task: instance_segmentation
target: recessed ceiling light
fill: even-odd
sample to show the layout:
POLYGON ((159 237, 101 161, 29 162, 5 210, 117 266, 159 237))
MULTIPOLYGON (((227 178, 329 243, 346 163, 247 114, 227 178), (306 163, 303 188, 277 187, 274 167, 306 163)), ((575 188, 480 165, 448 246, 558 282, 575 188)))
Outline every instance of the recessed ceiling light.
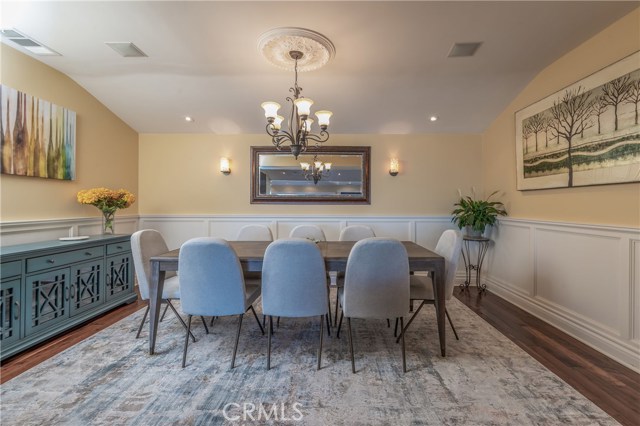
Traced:
POLYGON ((429 116, 431 117, 429 118, 431 122, 434 122, 438 120, 438 116, 435 115, 431 115, 433 116, 429 116))
POLYGON ((193 122, 195 120, 190 116, 186 116, 184 117, 185 121, 189 122, 193 122))

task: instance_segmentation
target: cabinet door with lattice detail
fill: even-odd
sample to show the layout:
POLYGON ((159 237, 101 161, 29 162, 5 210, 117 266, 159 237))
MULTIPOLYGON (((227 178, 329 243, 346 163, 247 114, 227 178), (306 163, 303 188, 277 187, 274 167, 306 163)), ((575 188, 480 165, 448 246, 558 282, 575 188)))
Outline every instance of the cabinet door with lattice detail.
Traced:
POLYGON ((70 315, 73 316, 77 314, 93 308, 104 303, 105 299, 104 274, 103 269, 104 265, 102 259, 96 261, 84 263, 79 265, 74 265, 71 269, 70 300, 70 315))
POLYGON ((131 252, 121 254, 107 257, 106 278, 106 301, 128 296, 133 293, 133 269, 131 252))
POLYGON ((35 275, 28 275, 26 278, 26 296, 25 300, 26 304, 25 335, 30 335, 46 329, 64 321, 69 317, 69 278, 70 272, 69 268, 65 268, 35 275))
POLYGON ((5 347, 20 338, 21 309, 20 302, 21 299, 20 294, 21 285, 20 279, 4 281, 0 284, 0 326, 1 330, 0 339, 0 345, 5 347))

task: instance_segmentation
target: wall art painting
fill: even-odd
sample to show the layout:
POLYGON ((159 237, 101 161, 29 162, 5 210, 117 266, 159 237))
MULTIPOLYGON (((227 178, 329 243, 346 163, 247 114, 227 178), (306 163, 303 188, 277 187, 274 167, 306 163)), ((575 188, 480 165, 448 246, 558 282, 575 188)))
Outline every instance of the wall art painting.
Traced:
POLYGON ((546 98, 517 112, 515 116, 516 138, 517 190, 525 190, 636 182, 640 181, 640 129, 639 118, 640 96, 640 52, 637 52, 546 98))
POLYGON ((76 112, 0 84, 0 173, 5 174, 65 180, 75 180, 76 112))

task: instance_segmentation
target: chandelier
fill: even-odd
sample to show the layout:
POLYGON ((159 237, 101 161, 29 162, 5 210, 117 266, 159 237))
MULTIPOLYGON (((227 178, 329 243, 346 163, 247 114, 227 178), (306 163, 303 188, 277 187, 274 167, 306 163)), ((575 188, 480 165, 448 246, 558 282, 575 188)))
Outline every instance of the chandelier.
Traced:
POLYGON ((305 179, 309 180, 313 180, 316 186, 320 180, 328 175, 331 171, 332 163, 324 163, 318 160, 316 154, 313 159, 313 163, 301 162, 300 165, 302 170, 304 174, 305 179))
POLYGON ((320 34, 312 31, 299 28, 278 28, 262 35, 258 45, 266 59, 276 65, 289 70, 293 64, 294 78, 294 85, 289 90, 292 94, 285 99, 290 103, 290 110, 286 129, 283 128, 284 117, 277 114, 282 105, 271 101, 261 103, 267 120, 266 131, 271 138, 273 145, 279 150, 288 144, 292 155, 297 159, 300 153, 305 152, 310 144, 318 146, 329 139, 328 128, 332 112, 324 110, 316 112, 317 124, 320 129, 319 133, 313 133, 311 127, 314 121, 310 116, 313 103, 311 99, 302 96, 302 88, 298 84, 298 73, 300 64, 300 71, 315 69, 325 64, 335 54, 335 49, 329 40, 320 34))

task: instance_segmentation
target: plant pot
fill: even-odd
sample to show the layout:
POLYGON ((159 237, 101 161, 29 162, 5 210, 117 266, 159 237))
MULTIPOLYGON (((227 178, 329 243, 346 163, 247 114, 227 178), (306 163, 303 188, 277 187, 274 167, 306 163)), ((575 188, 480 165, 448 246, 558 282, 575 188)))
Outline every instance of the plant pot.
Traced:
POLYGON ((465 226, 465 235, 470 237, 479 238, 483 236, 484 230, 480 231, 474 229, 470 226, 465 226))

